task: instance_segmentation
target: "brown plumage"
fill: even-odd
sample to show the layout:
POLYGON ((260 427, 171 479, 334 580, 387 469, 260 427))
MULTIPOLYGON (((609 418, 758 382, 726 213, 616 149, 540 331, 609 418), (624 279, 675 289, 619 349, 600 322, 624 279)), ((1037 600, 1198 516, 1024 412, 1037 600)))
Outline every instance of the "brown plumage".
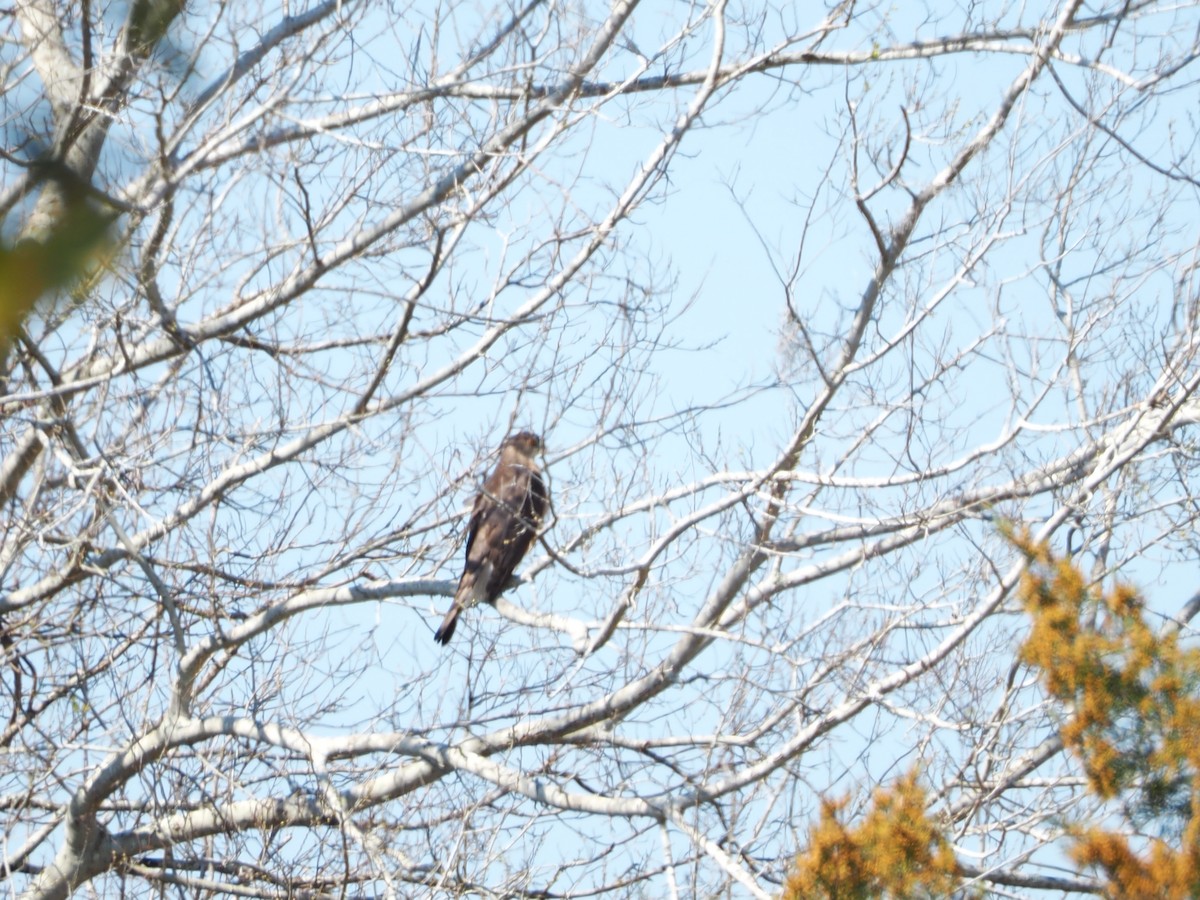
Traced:
POLYGON ((542 445, 540 436, 523 430, 505 439, 500 448, 500 459, 475 501, 466 542, 465 565, 453 603, 433 639, 441 644, 446 645, 453 635, 459 614, 483 601, 492 605, 507 586, 515 569, 533 542, 548 506, 548 494, 535 458, 542 445))

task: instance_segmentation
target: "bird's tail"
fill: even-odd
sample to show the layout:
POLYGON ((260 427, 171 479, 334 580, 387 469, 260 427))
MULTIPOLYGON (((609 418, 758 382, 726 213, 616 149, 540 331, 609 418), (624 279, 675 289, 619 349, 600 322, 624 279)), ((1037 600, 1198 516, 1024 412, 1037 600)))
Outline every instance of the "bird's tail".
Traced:
POLYGON ((452 637, 456 627, 458 617, 461 611, 460 606, 456 601, 447 613, 434 636, 434 640, 441 645, 447 645, 452 637))
POLYGON ((473 608, 486 598, 486 587, 493 568, 490 563, 474 564, 469 561, 455 593, 454 601, 434 637, 435 641, 443 645, 447 645, 454 633, 459 615, 463 610, 473 608))

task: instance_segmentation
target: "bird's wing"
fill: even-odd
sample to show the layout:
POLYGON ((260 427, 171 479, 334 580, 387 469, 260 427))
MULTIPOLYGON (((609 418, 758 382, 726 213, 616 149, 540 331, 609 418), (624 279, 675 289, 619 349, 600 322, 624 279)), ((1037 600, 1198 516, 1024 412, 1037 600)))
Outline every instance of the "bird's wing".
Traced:
POLYGON ((480 568, 489 562, 492 567, 484 599, 492 603, 507 585, 515 569, 531 545, 545 508, 544 487, 540 478, 528 467, 520 465, 503 466, 497 473, 500 477, 492 484, 494 501, 481 518, 476 536, 475 546, 469 554, 469 562, 480 568))

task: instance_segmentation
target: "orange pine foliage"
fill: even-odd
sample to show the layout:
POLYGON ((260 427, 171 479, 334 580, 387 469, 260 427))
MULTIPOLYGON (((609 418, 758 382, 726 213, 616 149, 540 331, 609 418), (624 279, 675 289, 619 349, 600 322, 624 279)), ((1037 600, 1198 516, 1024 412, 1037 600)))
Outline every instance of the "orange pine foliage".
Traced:
POLYGON ((1053 559, 1046 549, 1015 538, 1033 564, 1021 584, 1020 597, 1032 620, 1032 629, 1019 654, 1023 660, 1040 671, 1045 689, 1070 710, 1060 729, 1064 744, 1081 764, 1093 793, 1104 799, 1123 798, 1125 805, 1149 823, 1170 815, 1178 821, 1179 841, 1141 835, 1134 844, 1126 835, 1095 827, 1074 829, 1072 855, 1078 864, 1104 872, 1108 880, 1106 894, 1112 897, 1200 898, 1200 651, 1180 646, 1176 633, 1156 631, 1147 624, 1140 596, 1130 586, 1118 584, 1107 591, 1094 589, 1070 561, 1053 559))
POLYGON ((784 900, 877 900, 882 897, 903 900, 949 896, 956 883, 957 864, 949 842, 925 814, 926 798, 914 770, 889 788, 875 791, 871 807, 858 825, 850 828, 841 818, 849 799, 823 801, 819 823, 810 829, 808 848, 800 854, 782 896, 784 900))
POLYGON ((1190 836, 1183 851, 1176 850, 1160 840, 1151 840, 1142 856, 1135 852, 1126 837, 1096 828, 1077 831, 1071 856, 1081 865, 1102 870, 1109 876, 1104 895, 1115 900, 1144 897, 1160 900, 1192 900, 1200 896, 1194 834, 1190 836))

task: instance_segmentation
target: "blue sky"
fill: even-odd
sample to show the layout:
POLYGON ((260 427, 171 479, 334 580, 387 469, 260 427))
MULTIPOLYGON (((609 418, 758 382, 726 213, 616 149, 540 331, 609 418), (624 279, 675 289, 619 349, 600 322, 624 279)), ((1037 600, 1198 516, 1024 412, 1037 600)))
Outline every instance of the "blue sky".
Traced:
MULTIPOLYGON (((822 381, 787 322, 787 299, 827 363, 868 283, 879 253, 849 188, 853 110, 864 191, 909 147, 900 176, 866 201, 884 232, 918 191, 980 127, 1028 55, 998 52, 856 65, 802 65, 742 80, 700 117, 645 201, 541 319, 511 333, 461 375, 241 488, 229 507, 155 552, 197 555, 261 579, 457 578, 466 507, 509 423, 544 430, 557 515, 546 541, 560 549, 613 506, 726 472, 770 466, 819 392, 822 381), (406 539, 386 540, 410 515, 418 525, 406 539)), ((1107 73, 1061 63, 1020 102, 1001 135, 927 211, 867 334, 860 361, 797 467, 803 479, 785 523, 799 539, 840 523, 869 522, 1034 470, 1110 424, 1096 413, 1140 402, 1171 334, 1171 301, 1194 288, 1196 185, 1133 161, 1134 149, 1165 169, 1187 160, 1196 89, 1182 76, 1178 95, 1141 101, 1107 73), (1029 427, 1007 444, 944 476, 919 475, 990 444, 1028 412, 1029 427), (1123 141, 1095 131, 1063 95, 1099 110, 1123 141), (847 479, 841 486, 812 487, 816 475, 847 479)), ((755 499, 699 525, 659 560, 626 630, 580 666, 563 636, 476 610, 446 652, 430 641, 448 597, 422 595, 307 614, 261 643, 213 689, 217 709, 241 710, 252 678, 279 678, 273 714, 320 732, 412 727, 449 740, 469 703, 478 729, 605 693, 649 666, 674 642, 754 527, 755 499)), ((823 673, 811 696, 830 705, 876 674, 925 654, 986 594, 996 576, 982 556, 1008 557, 993 519, 979 518, 888 558, 872 559, 778 595, 688 671, 695 677, 622 723, 624 736, 753 726, 728 710, 748 690, 747 718, 764 715, 823 673), (879 643, 852 656, 853 640, 879 628, 879 643), (831 672, 822 667, 844 651, 851 661, 831 672)), ((186 472, 194 484, 350 407, 377 364, 380 344, 404 313, 398 300, 423 274, 429 246, 401 230, 254 328, 279 342, 362 339, 301 357, 247 356, 224 344, 185 368, 182 390, 151 411, 164 436, 148 478, 157 493, 128 515, 138 528, 181 501, 172 480, 186 472)), ((470 227, 454 261, 424 298, 380 395, 399 396, 477 341, 490 316, 510 316, 563 265, 550 236, 579 229, 562 247, 577 248, 697 90, 693 87, 610 101, 543 153, 510 198, 470 227), (451 312, 480 316, 476 322, 433 334, 451 312)), ((160 279, 187 323, 281 280, 311 252, 286 144, 203 171, 181 190, 173 254, 160 279)), ((424 163, 470 148, 490 105, 460 101, 425 135, 414 110, 305 140, 296 155, 312 152, 303 187, 328 228, 321 249, 368 230, 423 187, 424 163)), ((296 80, 303 101, 229 139, 229 146, 370 100, 430 70, 431 29, 416 10, 394 20, 371 15, 347 49, 332 39, 309 48, 317 81, 296 80)), ((594 620, 607 614, 631 579, 620 569, 677 520, 730 490, 725 482, 619 522, 568 555, 590 578, 551 564, 508 598, 524 607, 594 620)), ((1159 471, 1121 495, 1127 521, 1113 554, 1165 610, 1189 597, 1196 576, 1191 535, 1169 531, 1189 482, 1159 471)), ((833 736, 796 770, 813 781, 785 801, 770 791, 747 801, 758 812, 787 801, 798 824, 822 791, 880 778, 911 758, 918 725, 879 710, 833 736)), ((967 13, 948 5, 862 10, 861 28, 835 33, 822 49, 863 52, 955 31, 967 13)), ((971 638, 975 669, 960 679, 963 718, 989 715, 1021 623, 1002 613, 971 638)), ((133 292, 118 280, 46 349, 70 358, 133 292)), ((683 6, 647 5, 630 33, 637 45, 601 73, 616 78, 656 47, 683 6)), ((104 174, 117 183, 153 148, 142 107, 115 134, 104 174)), ((133 381, 88 423, 100 437, 127 426, 145 383, 133 381)), ((708 61, 708 25, 651 68, 698 69, 708 61)), ((276 15, 230 9, 243 19, 218 33, 244 50, 276 15)), ((1184 49, 1194 13, 1184 10, 1139 22, 1184 49)), ((782 556, 781 572, 820 566, 849 545, 832 542, 782 556)), ((989 512, 1037 524, 1064 499, 1051 494, 989 512)), ((455 40, 470 44, 483 12, 461 10, 458 30, 444 29, 443 71, 455 40)), ((193 92, 220 75, 231 47, 200 53, 193 92)), ((243 613, 289 594, 281 588, 215 598, 243 613)), ((933 774, 944 775, 964 751, 949 727, 933 774)), ((229 111, 215 108, 178 151, 184 159, 229 111)), ((190 598, 211 601, 203 573, 175 572, 190 598)), ((1152 40, 1111 51, 1118 60, 1155 55, 1152 40)), ((564 759, 586 772, 590 749, 570 748, 564 759)), ((755 24, 730 28, 732 54, 755 24)), ((779 38, 768 16, 756 51, 779 38)), ((466 778, 447 789, 472 796, 483 790, 466 778)), ((541 750, 514 751, 512 759, 531 766, 541 750)), ((1012 21, 1030 15, 1020 5, 1001 12, 1012 21)), ((700 748, 680 753, 700 769, 700 748)), ((145 585, 128 573, 130 597, 145 585)), ((636 776, 671 781, 660 769, 636 776)))

